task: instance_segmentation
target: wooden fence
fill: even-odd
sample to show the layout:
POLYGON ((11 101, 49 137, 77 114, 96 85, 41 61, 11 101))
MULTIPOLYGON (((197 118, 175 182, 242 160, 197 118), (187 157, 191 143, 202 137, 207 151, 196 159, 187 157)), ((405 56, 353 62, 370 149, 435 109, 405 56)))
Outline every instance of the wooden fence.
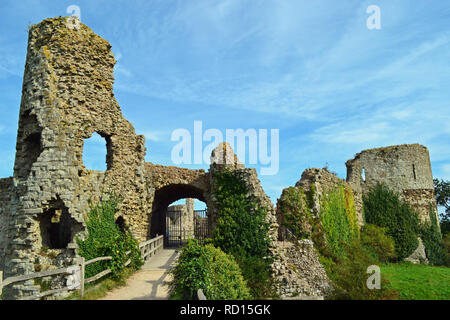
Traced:
MULTIPOLYGON (((42 292, 33 296, 28 296, 19 300, 35 300, 50 295, 79 289, 81 297, 83 297, 85 284, 95 281, 107 275, 112 272, 109 268, 92 277, 85 279, 85 267, 90 264, 101 261, 111 260, 112 256, 107 256, 105 257, 99 257, 86 261, 82 257, 79 264, 74 265, 64 268, 28 274, 20 276, 16 276, 3 279, 3 271, 0 271, 0 297, 4 287, 10 284, 23 281, 62 274, 69 274, 68 281, 70 284, 63 288, 55 289, 42 292)), ((163 246, 163 237, 162 235, 144 242, 140 243, 139 247, 143 260, 146 261, 156 254, 163 246)), ((126 267, 131 263, 131 259, 128 259, 125 264, 126 267)), ((125 253, 127 256, 132 252, 129 251, 125 253)))

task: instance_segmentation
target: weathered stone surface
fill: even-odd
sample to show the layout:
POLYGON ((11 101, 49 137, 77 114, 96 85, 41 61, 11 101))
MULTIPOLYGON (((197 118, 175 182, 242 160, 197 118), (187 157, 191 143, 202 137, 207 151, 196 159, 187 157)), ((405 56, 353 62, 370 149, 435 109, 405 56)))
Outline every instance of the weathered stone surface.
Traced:
POLYGON ((347 181, 357 193, 366 194, 372 186, 379 182, 385 183, 390 189, 396 192, 415 209, 417 210, 422 221, 430 221, 429 215, 430 207, 435 210, 437 219, 437 206, 434 194, 434 186, 430 159, 428 149, 424 146, 417 144, 412 144, 408 145, 399 145, 373 149, 365 150, 359 153, 353 159, 346 161, 347 171, 347 181))
POLYGON ((322 299, 328 295, 332 289, 332 284, 328 277, 324 268, 320 263, 311 240, 304 239, 297 241, 281 241, 277 242, 272 250, 275 260, 272 265, 272 275, 277 282, 276 289, 281 299, 322 299))
POLYGON ((421 238, 418 238, 419 244, 416 250, 408 257, 403 260, 408 261, 413 263, 416 264, 428 264, 428 260, 426 254, 424 245, 421 238))
POLYGON ((295 187, 301 187, 305 190, 310 190, 312 184, 314 184, 315 191, 314 196, 314 204, 312 209, 314 214, 319 218, 320 208, 320 204, 325 194, 341 186, 345 187, 352 191, 354 196, 355 208, 359 225, 363 225, 362 201, 362 197, 361 193, 355 191, 345 180, 341 179, 334 174, 325 169, 310 168, 305 170, 302 174, 301 179, 296 183, 295 187))

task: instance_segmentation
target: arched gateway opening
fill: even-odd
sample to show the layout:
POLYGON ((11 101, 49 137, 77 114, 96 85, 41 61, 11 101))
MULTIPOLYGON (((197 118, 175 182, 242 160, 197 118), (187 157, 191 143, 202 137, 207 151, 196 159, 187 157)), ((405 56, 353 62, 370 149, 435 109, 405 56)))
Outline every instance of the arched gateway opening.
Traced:
POLYGON ((188 239, 193 238, 202 241, 207 238, 210 234, 207 211, 207 208, 200 210, 194 206, 194 199, 207 204, 202 190, 191 185, 177 184, 173 184, 163 187, 155 192, 151 216, 150 233, 150 237, 153 238, 159 235, 164 235, 164 243, 165 247, 175 247, 184 244, 188 239), (186 204, 181 204, 178 202, 183 199, 186 199, 186 204))

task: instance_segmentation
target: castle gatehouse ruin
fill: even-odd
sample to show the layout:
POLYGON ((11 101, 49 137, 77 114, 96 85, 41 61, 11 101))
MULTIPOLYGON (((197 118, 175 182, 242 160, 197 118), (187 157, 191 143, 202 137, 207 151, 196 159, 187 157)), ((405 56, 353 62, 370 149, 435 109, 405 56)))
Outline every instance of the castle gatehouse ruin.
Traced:
MULTIPOLYGON (((158 234, 164 234, 168 206, 179 199, 197 199, 206 203, 208 229, 212 231, 218 214, 215 204, 214 175, 225 168, 235 171, 246 183, 249 195, 258 200, 259 206, 266 208, 271 226, 270 234, 275 248, 278 244, 278 226, 274 206, 260 185, 255 169, 243 167, 227 144, 220 144, 213 152, 209 171, 170 167, 145 162, 145 136, 136 135, 133 125, 123 117, 113 92, 115 60, 109 43, 83 24, 77 29, 69 28, 65 17, 45 20, 30 28, 19 118, 13 177, 0 179, 0 268, 6 277, 36 272, 38 265, 40 270, 63 267, 75 263, 79 259, 75 237, 86 231, 84 216, 89 210, 89 203, 99 201, 107 192, 114 191, 122 200, 116 223, 122 227, 126 226, 139 241, 144 241, 158 234), (105 171, 86 170, 82 158, 84 141, 95 133, 104 139, 107 151, 105 171)), ((361 196, 376 181, 387 182, 423 214, 430 204, 436 207, 429 156, 426 148, 419 145, 405 145, 364 151, 347 162, 348 174, 346 184, 354 190, 359 223, 363 224, 361 196)), ((298 184, 315 181, 318 193, 341 180, 331 173, 318 169, 307 169, 298 184)), ((35 294, 40 289, 30 280, 4 288, 5 299, 16 299, 35 294)), ((310 264, 319 262, 312 250, 312 244, 306 241, 300 245, 305 254, 294 252, 291 245, 279 244, 278 249, 286 252, 287 261, 301 255, 310 264)), ((308 284, 312 289, 304 293, 321 295, 329 285, 323 270, 319 266, 316 273, 324 281, 323 285, 308 284)))

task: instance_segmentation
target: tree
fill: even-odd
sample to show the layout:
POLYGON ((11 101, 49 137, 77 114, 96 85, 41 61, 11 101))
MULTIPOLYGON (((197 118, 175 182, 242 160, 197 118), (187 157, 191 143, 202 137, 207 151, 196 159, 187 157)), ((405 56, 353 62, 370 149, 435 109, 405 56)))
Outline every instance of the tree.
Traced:
POLYGON ((442 234, 444 235, 450 232, 450 181, 446 181, 442 179, 441 180, 437 179, 433 179, 435 190, 435 195, 438 206, 441 206, 445 208, 445 212, 440 214, 440 225, 442 234))

